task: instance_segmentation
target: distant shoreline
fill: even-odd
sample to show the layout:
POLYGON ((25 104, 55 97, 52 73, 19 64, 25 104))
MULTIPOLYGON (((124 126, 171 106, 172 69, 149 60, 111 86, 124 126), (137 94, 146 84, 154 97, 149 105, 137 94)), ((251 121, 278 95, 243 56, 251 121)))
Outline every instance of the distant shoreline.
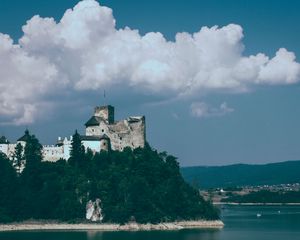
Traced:
POLYGON ((130 223, 122 225, 118 224, 92 223, 71 224, 63 223, 19 223, 4 224, 0 224, 0 232, 9 231, 20 231, 43 230, 67 230, 76 231, 80 230, 111 231, 137 231, 160 230, 170 230, 193 229, 203 229, 207 228, 218 229, 223 228, 224 224, 221 220, 208 221, 204 220, 197 221, 183 221, 166 223, 152 224, 146 224, 130 223))
POLYGON ((253 206, 265 206, 263 205, 270 206, 286 206, 284 205, 293 206, 300 206, 300 203, 244 203, 228 202, 215 202, 212 204, 217 205, 236 205, 253 206))

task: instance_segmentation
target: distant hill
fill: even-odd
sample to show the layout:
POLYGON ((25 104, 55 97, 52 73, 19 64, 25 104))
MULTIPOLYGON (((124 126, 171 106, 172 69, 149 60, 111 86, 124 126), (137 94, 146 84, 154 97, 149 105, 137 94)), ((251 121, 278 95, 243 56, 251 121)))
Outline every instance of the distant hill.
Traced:
POLYGON ((223 166, 215 166, 209 167, 201 166, 189 167, 185 167, 181 168, 181 172, 183 176, 186 181, 201 188, 229 187, 232 186, 243 186, 247 185, 251 186, 258 185, 272 185, 286 183, 293 183, 300 182, 300 161, 285 161, 287 162, 273 163, 261 165, 238 164, 223 166))

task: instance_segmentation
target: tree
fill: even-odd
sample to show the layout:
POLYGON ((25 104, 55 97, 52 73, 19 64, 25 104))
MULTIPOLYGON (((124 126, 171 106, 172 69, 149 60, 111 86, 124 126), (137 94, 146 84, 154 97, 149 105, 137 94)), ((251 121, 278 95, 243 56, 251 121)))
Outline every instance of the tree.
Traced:
POLYGON ((24 149, 25 168, 20 177, 20 181, 22 184, 22 188, 20 189, 20 193, 22 200, 19 204, 19 213, 22 218, 28 218, 30 217, 37 218, 39 209, 36 207, 34 207, 38 205, 38 199, 40 195, 41 188, 43 187, 43 183, 41 180, 42 150, 42 146, 39 142, 35 135, 28 134, 25 140, 26 143, 24 149))
POLYGON ((17 204, 17 194, 18 190, 17 177, 15 171, 11 165, 6 155, 0 152, 0 207, 0 222, 7 222, 11 221, 16 220, 15 216, 15 212, 17 204))
POLYGON ((85 153, 84 146, 82 145, 81 138, 79 134, 76 129, 75 133, 72 138, 71 149, 70 155, 69 164, 76 167, 82 167, 84 163, 85 153))
POLYGON ((37 167, 40 163, 42 160, 42 146, 39 142, 39 140, 34 136, 36 135, 29 135, 28 139, 27 139, 24 151, 24 156, 26 163, 26 168, 35 167, 37 167))
POLYGON ((13 162, 14 167, 16 167, 18 175, 19 173, 20 175, 22 164, 23 159, 24 161, 23 150, 23 145, 22 147, 21 143, 18 143, 15 148, 14 157, 14 164, 13 162))

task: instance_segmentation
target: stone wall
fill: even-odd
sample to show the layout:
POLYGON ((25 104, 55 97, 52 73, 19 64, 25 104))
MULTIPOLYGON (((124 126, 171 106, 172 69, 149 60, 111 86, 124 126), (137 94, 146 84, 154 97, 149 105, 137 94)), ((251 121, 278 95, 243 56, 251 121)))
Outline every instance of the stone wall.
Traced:
POLYGON ((86 128, 86 136, 100 136, 106 134, 110 139, 112 149, 122 151, 125 147, 129 147, 133 149, 136 148, 145 146, 146 137, 145 134, 145 117, 143 116, 141 117, 130 117, 125 120, 118 121, 113 123, 114 124, 109 124, 103 121, 100 122, 99 126, 90 126, 86 128))

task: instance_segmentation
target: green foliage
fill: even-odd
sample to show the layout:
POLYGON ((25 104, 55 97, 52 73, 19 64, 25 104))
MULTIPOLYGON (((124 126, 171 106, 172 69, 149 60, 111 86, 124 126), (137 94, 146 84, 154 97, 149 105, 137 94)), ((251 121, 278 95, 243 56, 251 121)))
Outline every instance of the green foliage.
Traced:
POLYGON ((21 165, 22 167, 22 161, 24 160, 23 149, 23 145, 22 147, 21 143, 18 143, 15 148, 14 157, 13 156, 14 160, 14 164, 13 162, 14 167, 16 167, 18 173, 20 173, 21 165))
POLYGON ((15 215, 15 211, 17 203, 16 199, 17 179, 16 173, 14 169, 7 158, 4 154, 0 152, 0 222, 8 222, 13 220, 13 216, 15 215))
POLYGON ((85 152, 84 146, 82 145, 80 136, 78 132, 76 130, 72 138, 71 149, 69 162, 72 166, 79 167, 79 168, 84 166, 85 152))
POLYGON ((205 218, 206 219, 214 219, 218 218, 218 212, 213 206, 202 198, 197 190, 193 188, 184 181, 179 170, 179 165, 175 157, 159 153, 147 146, 143 149, 138 149, 131 151, 130 147, 121 152, 102 152, 99 154, 95 154, 91 160, 91 170, 88 174, 91 178, 92 187, 91 197, 100 197, 103 204, 103 209, 105 216, 105 221, 114 222, 127 222, 133 215, 137 222, 155 222, 181 220, 205 218))
POLYGON ((34 136, 36 135, 29 135, 27 139, 26 144, 24 150, 24 158, 26 162, 26 169, 31 168, 37 168, 40 163, 41 163, 42 159, 42 146, 39 142, 39 140, 34 136))
POLYGON ((123 152, 113 151, 104 151, 94 154, 88 150, 85 154, 81 143, 79 135, 76 131, 73 137, 71 157, 68 162, 61 160, 54 162, 42 162, 41 148, 37 139, 30 135, 25 148, 26 169, 18 177, 6 158, 1 155, 0 162, 1 178, 0 193, 4 198, 0 199, 0 221, 20 220, 32 218, 37 219, 54 219, 66 221, 83 220, 85 215, 85 207, 88 200, 101 199, 105 222, 113 222, 124 223, 132 219, 142 223, 150 222, 155 223, 165 221, 200 219, 218 219, 218 213, 211 203, 206 201, 200 196, 199 192, 184 181, 179 170, 179 165, 176 158, 165 153, 158 153, 148 145, 144 148, 138 148, 133 151, 127 147, 123 152))

